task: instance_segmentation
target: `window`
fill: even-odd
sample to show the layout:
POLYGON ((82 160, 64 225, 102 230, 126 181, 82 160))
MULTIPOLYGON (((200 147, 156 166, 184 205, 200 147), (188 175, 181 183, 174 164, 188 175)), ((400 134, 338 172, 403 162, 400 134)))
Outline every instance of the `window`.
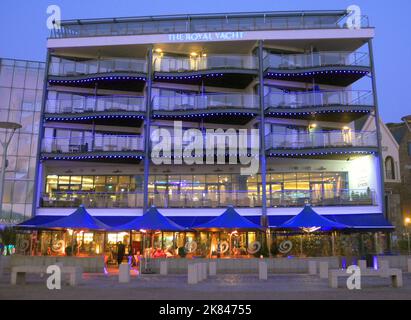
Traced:
POLYGON ((388 156, 385 160, 385 169, 386 179, 391 180, 395 180, 395 172, 394 161, 392 157, 390 156, 388 156))

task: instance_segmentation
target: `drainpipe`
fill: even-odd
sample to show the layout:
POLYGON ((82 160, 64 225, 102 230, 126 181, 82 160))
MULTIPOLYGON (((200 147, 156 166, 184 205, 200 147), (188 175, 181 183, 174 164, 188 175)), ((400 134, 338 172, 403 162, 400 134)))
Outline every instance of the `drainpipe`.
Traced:
POLYGON ((144 150, 145 148, 144 165, 144 173, 143 198, 144 196, 143 205, 143 214, 148 210, 148 186, 149 182, 150 162, 150 138, 151 116, 152 94, 152 84, 153 62, 153 47, 151 44, 148 49, 147 56, 147 69, 146 92, 146 116, 144 122, 144 127, 145 143, 144 150))
POLYGON ((40 160, 42 142, 44 135, 44 117, 46 106, 48 94, 48 76, 51 57, 49 49, 47 50, 46 59, 43 88, 41 110, 39 124, 38 139, 37 144, 36 159, 36 163, 35 176, 33 188, 32 213, 32 217, 34 217, 36 213, 36 209, 40 206, 40 202, 43 178, 43 167, 41 159, 40 160))
MULTIPOLYGON (((385 180, 383 160, 382 149, 382 140, 380 124, 379 108, 377 91, 376 76, 373 49, 372 38, 368 42, 368 46, 370 58, 370 65, 372 74, 371 74, 373 93, 374 102, 375 110, 375 116, 376 128, 378 144, 379 170, 380 174, 379 180, 380 184, 380 191, 381 195, 380 196, 381 200, 382 210, 384 217, 387 218, 385 192, 385 180)), ((391 247, 388 249, 391 251, 391 247)))

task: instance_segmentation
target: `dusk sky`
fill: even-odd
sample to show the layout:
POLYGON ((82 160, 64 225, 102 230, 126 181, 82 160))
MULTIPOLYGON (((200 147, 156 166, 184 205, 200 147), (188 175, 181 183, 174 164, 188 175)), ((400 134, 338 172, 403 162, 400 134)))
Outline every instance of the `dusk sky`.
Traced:
POLYGON ((62 11, 62 19, 120 17, 171 14, 234 12, 301 10, 336 10, 345 9, 350 5, 355 4, 360 6, 363 14, 369 16, 371 25, 376 28, 376 36, 374 43, 380 110, 380 114, 385 122, 398 122, 403 116, 411 114, 411 105, 410 100, 411 48, 410 21, 411 1, 407 0, 378 1, 372 0, 318 0, 314 1, 302 0, 290 0, 286 1, 274 0, 211 0, 203 1, 181 0, 89 0, 85 1, 73 0, 2 0, 0 7, 0 57, 30 60, 44 60, 46 52, 46 40, 48 33, 46 26, 47 15, 46 10, 48 6, 54 4, 60 6, 62 11))

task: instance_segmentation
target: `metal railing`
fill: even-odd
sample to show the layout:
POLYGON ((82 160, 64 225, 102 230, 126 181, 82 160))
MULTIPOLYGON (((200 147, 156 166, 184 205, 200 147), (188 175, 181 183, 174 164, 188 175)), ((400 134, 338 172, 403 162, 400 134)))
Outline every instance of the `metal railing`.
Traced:
POLYGON ((66 207, 75 208, 82 204, 89 208, 142 208, 144 199, 142 192, 97 192, 75 191, 68 191, 66 192, 56 192, 46 193, 42 195, 41 202, 42 207, 66 207))
POLYGON ((205 94, 203 95, 190 95, 168 96, 156 96, 153 100, 153 110, 167 111, 182 110, 194 110, 217 109, 221 108, 224 109, 230 108, 243 109, 258 109, 259 105, 259 100, 257 95, 247 94, 205 94))
POLYGON ((71 113, 89 113, 109 111, 111 112, 120 111, 134 112, 139 111, 145 111, 146 107, 144 97, 118 96, 82 96, 74 94, 67 98, 48 99, 45 112, 48 113, 58 114, 71 113))
POLYGON ((314 53, 300 54, 270 54, 264 58, 264 68, 270 68, 284 70, 300 69, 314 67, 341 67, 345 66, 370 67, 370 61, 368 53, 356 52, 312 52, 314 53))
POLYGON ((49 153, 77 153, 100 152, 106 152, 110 151, 119 152, 142 151, 144 150, 144 140, 142 136, 105 135, 96 134, 94 139, 90 132, 90 136, 77 138, 43 138, 42 143, 42 152, 49 153))
POLYGON ((72 77, 85 75, 111 73, 117 72, 130 73, 146 73, 147 67, 146 59, 133 59, 117 58, 93 60, 75 61, 58 57, 52 57, 50 64, 49 71, 49 76, 72 76, 72 77))
POLYGON ((341 189, 336 191, 332 190, 313 191, 307 190, 285 190, 271 193, 267 195, 267 207, 301 207, 308 203, 315 206, 347 206, 370 205, 376 205, 376 192, 370 189, 360 190, 355 190, 341 189))
POLYGON ((270 92, 265 98, 265 103, 266 107, 287 109, 292 108, 306 108, 320 106, 374 106, 374 99, 371 91, 359 90, 357 91, 327 91, 305 92, 270 92))
MULTIPOLYGON (((159 208, 224 208, 230 205, 237 207, 262 207, 262 194, 258 192, 248 191, 216 191, 212 192, 200 191, 188 191, 153 192, 149 192, 148 197, 149 201, 149 205, 154 205, 159 208)), ((271 193, 267 192, 267 207, 301 207, 308 203, 317 206, 341 206, 364 205, 374 205, 376 202, 375 191, 369 190, 340 190, 333 191, 285 190, 271 193)), ((77 191, 53 192, 42 194, 42 207, 77 207, 81 204, 91 208, 137 208, 143 206, 143 192, 95 192, 77 191)))
POLYGON ((266 136, 266 146, 267 150, 272 149, 297 149, 318 148, 341 147, 377 147, 377 136, 376 132, 356 131, 341 131, 335 130, 337 131, 327 131, 293 134, 271 133, 266 136))
MULTIPOLYGON (((66 38, 100 36, 139 35, 185 33, 224 32, 230 31, 234 32, 268 30, 314 29, 340 29, 349 27, 346 22, 347 12, 316 13, 308 12, 284 12, 280 13, 264 12, 262 13, 211 15, 203 15, 200 17, 193 15, 162 17, 148 17, 121 19, 122 18, 93 20, 90 24, 87 20, 63 21, 61 28, 51 30, 50 38, 66 38)), ((361 16, 360 23, 362 28, 368 28, 370 24, 367 16, 361 16)))
POLYGON ((258 62, 257 57, 249 55, 239 55, 233 54, 231 55, 210 55, 192 58, 178 57, 156 57, 154 61, 154 70, 158 72, 184 72, 217 69, 258 69, 258 62))

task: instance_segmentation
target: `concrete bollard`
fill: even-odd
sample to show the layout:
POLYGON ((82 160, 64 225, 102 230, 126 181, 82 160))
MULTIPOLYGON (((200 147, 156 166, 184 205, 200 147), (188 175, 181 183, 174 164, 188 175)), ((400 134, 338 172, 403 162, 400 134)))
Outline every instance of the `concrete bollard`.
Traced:
POLYGON ((210 262, 209 265, 209 275, 212 276, 216 276, 217 270, 217 264, 214 260, 213 262, 210 262))
POLYGON ((360 268, 361 272, 366 271, 367 267, 367 263, 366 260, 359 260, 358 263, 358 267, 360 268))
POLYGON ((168 262, 166 261, 160 261, 160 275, 167 275, 168 273, 168 262))
POLYGON ((317 262, 315 261, 308 261, 308 271, 309 275, 316 275, 317 273, 317 262))
POLYGON ((195 264, 196 266, 197 282, 200 282, 204 280, 203 277, 202 269, 201 264, 202 263, 197 263, 195 264))
POLYGON ((325 261, 321 261, 323 262, 319 262, 319 273, 320 279, 328 279, 329 273, 329 263, 325 261))
POLYGON ((264 261, 259 261, 259 280, 268 280, 268 267, 266 262, 264 261))
POLYGON ((390 267, 389 266, 389 261, 385 260, 381 260, 380 262, 379 260, 379 270, 381 273, 383 277, 388 277, 388 272, 390 267))
POLYGON ((119 270, 119 283, 129 283, 130 281, 130 268, 129 264, 125 263, 121 264, 120 263, 119 270))
POLYGON ((407 259, 407 269, 408 273, 411 273, 411 259, 407 259))
POLYGON ((198 282, 197 268, 197 264, 188 264, 188 284, 197 284, 198 282))
POLYGON ((208 276, 207 269, 207 264, 205 263, 201 263, 201 267, 202 271, 203 280, 206 280, 208 276))

